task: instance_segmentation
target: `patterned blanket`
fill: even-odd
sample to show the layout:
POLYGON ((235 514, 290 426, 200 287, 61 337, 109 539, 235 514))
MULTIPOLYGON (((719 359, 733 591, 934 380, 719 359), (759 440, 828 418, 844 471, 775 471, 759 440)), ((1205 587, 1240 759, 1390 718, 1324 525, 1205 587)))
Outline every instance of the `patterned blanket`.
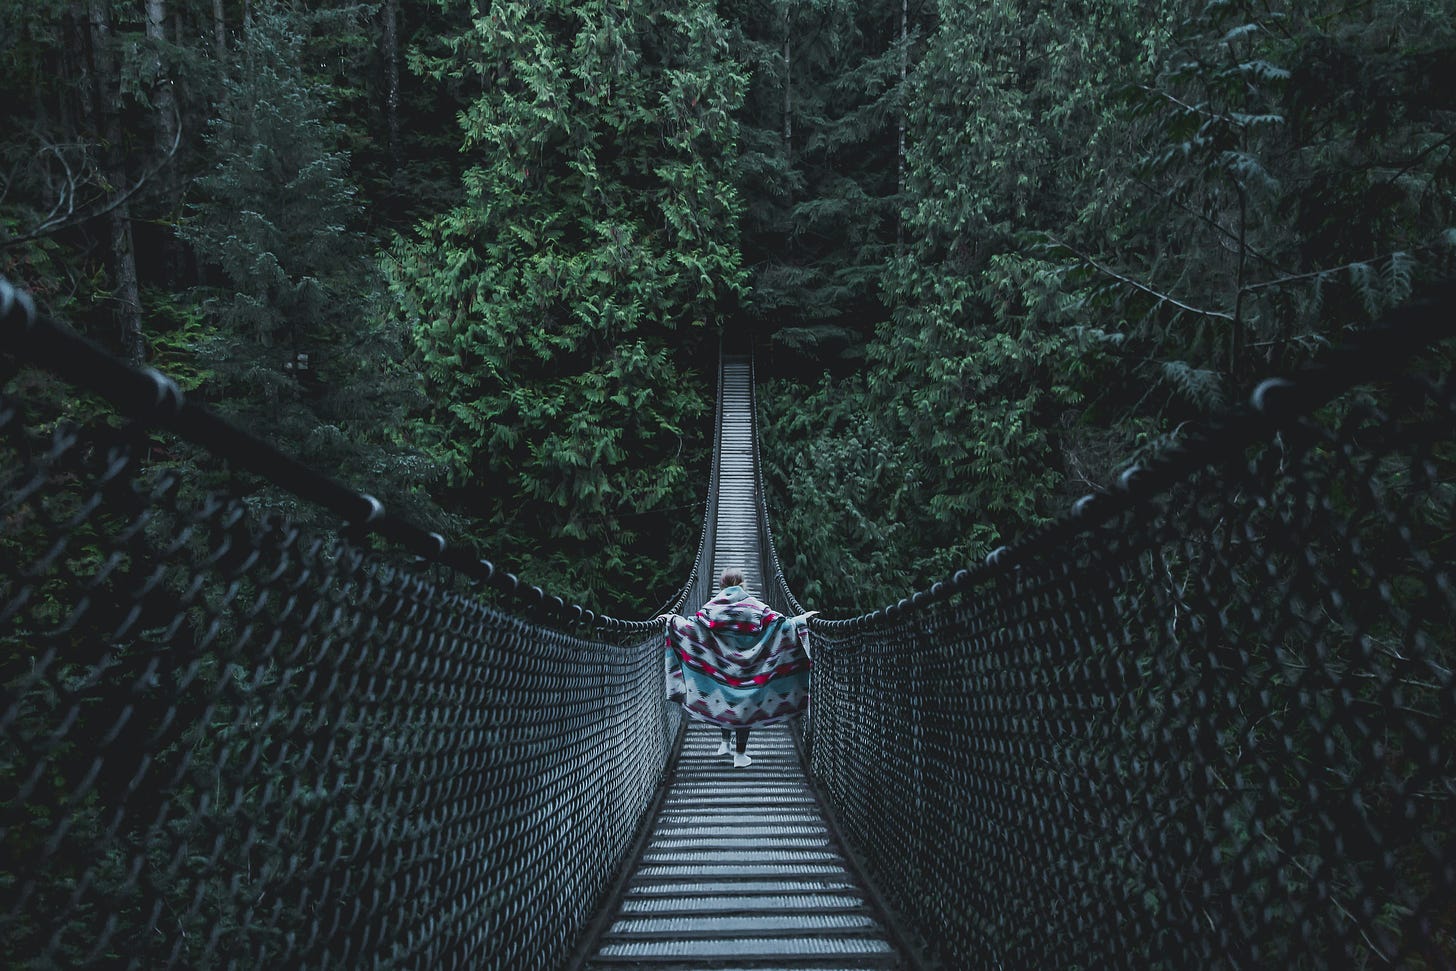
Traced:
POLYGON ((681 703, 692 717, 725 727, 757 727, 775 724, 801 714, 808 707, 810 666, 807 623, 781 615, 737 586, 729 586, 691 617, 669 616, 666 631, 665 669, 668 698, 681 703))

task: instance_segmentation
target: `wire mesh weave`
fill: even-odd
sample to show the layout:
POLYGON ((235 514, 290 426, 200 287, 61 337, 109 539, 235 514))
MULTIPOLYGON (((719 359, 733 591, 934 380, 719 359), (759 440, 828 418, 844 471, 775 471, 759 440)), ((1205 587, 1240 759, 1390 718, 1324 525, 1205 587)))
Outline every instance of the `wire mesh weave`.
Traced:
POLYGON ((258 523, 237 496, 200 494, 175 472, 148 470, 139 459, 148 445, 134 429, 56 427, 48 437, 26 423, 16 399, 0 399, 0 637, 4 692, 0 713, 0 844, 0 949, 10 967, 548 968, 556 966, 598 901, 659 782, 680 713, 662 700, 659 640, 611 644, 499 612, 443 577, 429 578, 336 535, 304 535, 282 523, 258 523))
POLYGON ((1065 542, 966 577, 957 595, 819 629, 810 738, 812 765, 881 889, 949 968, 1456 967, 1456 588, 1456 444, 1452 379, 1411 377, 1350 393, 1196 471, 1065 542))

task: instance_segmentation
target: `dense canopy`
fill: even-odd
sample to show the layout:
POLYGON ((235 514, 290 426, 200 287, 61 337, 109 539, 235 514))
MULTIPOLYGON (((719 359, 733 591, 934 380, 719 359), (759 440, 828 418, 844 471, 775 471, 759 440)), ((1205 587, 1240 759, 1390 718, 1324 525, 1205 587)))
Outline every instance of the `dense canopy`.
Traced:
MULTIPOLYGON (((1173 432, 1402 300, 1423 280, 1456 272, 1456 23, 1448 0, 720 0, 1 0, 0 273, 33 291, 46 309, 129 359, 157 366, 234 419, 568 598, 650 613, 685 579, 706 489, 713 364, 720 344, 760 355, 771 512, 791 584, 817 608, 892 600, 1060 513, 1173 432)), ((259 490, 256 505, 306 518, 282 496, 259 490)), ((47 391, 62 409, 89 407, 56 384, 47 391)))

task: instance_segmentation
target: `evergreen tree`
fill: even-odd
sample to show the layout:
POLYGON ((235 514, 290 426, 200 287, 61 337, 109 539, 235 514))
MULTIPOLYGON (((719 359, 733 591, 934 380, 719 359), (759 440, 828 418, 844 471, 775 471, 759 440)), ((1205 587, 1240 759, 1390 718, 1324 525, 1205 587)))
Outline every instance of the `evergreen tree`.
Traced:
MULTIPOLYGON (((1101 358, 1098 346, 1061 290, 1064 262, 1035 251, 1029 231, 1071 219, 1080 170, 1065 164, 1088 144, 1101 116, 1097 106, 1139 54, 1135 12, 1112 0, 1091 4, 971 3, 944 1, 908 88, 906 248, 885 276, 885 300, 894 308, 867 348, 868 368, 861 398, 847 382, 840 393, 860 402, 846 427, 836 422, 788 423, 805 437, 791 450, 834 451, 838 427, 894 445, 890 464, 901 472, 886 479, 876 494, 857 494, 848 480, 828 481, 819 508, 836 511, 819 528, 852 536, 887 532, 889 523, 907 524, 901 549, 891 556, 865 548, 886 566, 870 576, 891 577, 906 589, 938 579, 1061 510, 1059 492, 1067 477, 1061 451, 1101 358)), ((875 596, 852 574, 832 589, 847 602, 875 596)), ((777 468, 772 478, 789 485, 799 473, 777 468)), ((794 550, 810 538, 786 532, 784 542, 794 550)))
POLYGON ((859 613, 865 606, 892 603, 913 587, 926 567, 919 560, 936 550, 924 547, 917 531, 924 525, 925 513, 912 507, 920 497, 915 485, 919 455, 870 405, 866 374, 837 378, 824 374, 817 386, 783 379, 767 382, 759 391, 760 428, 769 489, 769 514, 781 563, 798 599, 830 614, 859 613))
POLYGON ((1361 323, 1405 298, 1418 277, 1450 272, 1453 248, 1445 232, 1456 220, 1451 141, 1456 117, 1456 95, 1442 79, 1455 76, 1456 24, 1440 3, 1210 3, 1178 3, 1165 54, 1139 83, 1114 129, 1120 144, 1137 150, 1113 155, 1100 182, 1115 193, 1086 184, 1081 220, 1062 237, 1080 273, 1075 287, 1122 327, 1128 359, 1149 362, 1144 374, 1184 413, 1234 396, 1257 371, 1294 364, 1345 326, 1361 323))
POLYGON ((340 126, 340 145, 349 152, 353 177, 365 206, 363 229, 381 242, 458 203, 462 162, 454 121, 467 100, 457 79, 435 80, 409 68, 411 50, 435 51, 470 21, 470 4, 441 4, 433 0, 377 0, 366 4, 351 0, 332 0, 327 4, 310 4, 311 15, 304 62, 312 79, 326 91, 330 106, 329 118, 340 126))
MULTIPOLYGON (((1252 375, 1295 366, 1340 331, 1402 300, 1422 274, 1450 273, 1452 267, 1454 86, 1440 83, 1456 61, 1456 26, 1439 3, 1314 4, 1153 0, 1142 3, 979 3, 945 0, 909 92, 907 251, 885 278, 894 316, 875 334, 863 399, 850 383, 819 422, 769 421, 799 448, 831 452, 848 436, 906 443, 893 457, 896 488, 875 495, 825 480, 818 505, 847 512, 813 528, 856 536, 868 521, 893 543, 887 523, 914 521, 913 540, 892 556, 911 586, 929 582, 1066 509, 1077 495, 1105 488, 1128 455, 1157 445, 1163 433, 1245 392, 1252 375)), ((790 555, 821 540, 782 531, 790 555)), ((774 473, 787 490, 803 486, 799 469, 774 473)), ((780 407, 805 395, 785 389, 780 407)), ((835 589, 849 603, 856 590, 835 589)))
POLYGON ((346 155, 338 150, 341 128, 328 119, 327 91, 304 75, 301 58, 310 18, 296 8, 264 0, 253 7, 205 140, 215 168, 198 180, 199 198, 190 208, 182 233, 215 280, 194 290, 205 318, 192 346, 209 395, 220 409, 285 450, 421 516, 431 505, 418 493, 433 477, 431 462, 401 442, 408 413, 424 404, 421 389, 403 360, 404 330, 381 316, 380 279, 356 225, 361 219, 346 155))
POLYGON ((470 84, 481 92, 460 116, 468 155, 464 203, 422 225, 417 238, 396 245, 392 290, 410 321, 440 407, 438 422, 463 492, 459 500, 484 522, 491 549, 538 583, 571 596, 654 607, 688 571, 684 551, 664 562, 669 547, 686 547, 703 482, 685 463, 702 452, 711 381, 694 369, 692 351, 742 285, 736 234, 739 205, 731 163, 744 78, 730 54, 727 31, 709 3, 699 0, 656 8, 645 0, 501 2, 490 3, 466 30, 448 40, 448 55, 416 60, 434 79, 470 84))
POLYGON ((1122 2, 1085 4, 943 4, 940 25, 919 68, 910 117, 909 181, 915 201, 906 218, 912 245, 892 273, 895 320, 882 329, 872 354, 879 386, 928 464, 928 506, 941 521, 980 525, 982 540, 960 555, 1011 536, 1058 510, 1056 499, 1062 471, 1058 446, 1069 412, 1081 406, 1086 377, 1097 360, 1076 306, 1061 295, 1062 263, 1036 251, 1032 231, 1068 221, 1081 170, 1066 163, 1084 150, 1100 119, 1100 103, 1116 85, 1125 84, 1139 50, 1136 14, 1122 2), (912 390, 904 383, 910 374, 918 378, 912 390))
POLYGON ((56 312, 75 311, 95 320, 94 336, 135 363, 143 360, 146 350, 134 213, 145 206, 141 190, 166 160, 165 152, 152 152, 152 127, 158 112, 146 109, 143 89, 154 62, 140 7, 105 0, 24 2, 8 0, 0 4, 0 43, 7 66, 0 84, 0 121, 8 131, 0 152, 5 181, 0 196, 0 245, 4 252, 2 267, 24 281, 33 280, 43 297, 59 296, 56 312))
POLYGON ((896 123, 902 99, 901 68, 910 47, 898 5, 860 0, 823 0, 809 4, 774 0, 765 4, 744 2, 733 7, 752 79, 743 113, 743 146, 740 159, 746 204, 743 247, 751 273, 751 293, 742 312, 783 346, 828 359, 844 352, 852 356, 883 313, 879 297, 884 263, 894 252, 898 204, 896 123))
POLYGON ((77 122, 79 83, 70 70, 77 28, 67 20, 62 0, 42 4, 5 0, 0 3, 0 51, 5 69, 0 72, 0 121, 8 134, 0 144, 0 165, 6 173, 0 198, 0 273, 37 289, 42 299, 71 290, 75 277, 47 230, 61 223, 86 201, 91 179, 96 178, 94 162, 79 164, 84 158, 77 122), (68 156, 63 149, 74 145, 78 149, 68 156))
POLYGON ((842 593, 930 581, 1107 484, 1123 457, 1245 391, 1254 375, 1298 365, 1340 332, 1399 302, 1423 278, 1456 270, 1455 26, 1442 0, 1159 0, 736 1, 687 3, 448 0, 1 0, 0 272, 34 288, 44 306, 120 353, 163 367, 285 446, 392 498, 423 491, 433 472, 418 450, 449 452, 456 506, 476 516, 483 546, 545 583, 582 596, 611 582, 662 596, 687 570, 661 551, 690 545, 703 482, 682 463, 704 459, 713 324, 728 317, 733 339, 769 331, 774 363, 812 361, 808 386, 786 381, 763 394, 767 456, 818 454, 856 471, 771 467, 786 559, 804 569, 845 562, 842 593), (377 241, 424 219, 419 232, 387 253, 391 303, 409 316, 410 342, 378 311, 377 241), (419 402, 416 350, 429 371, 441 420, 408 425, 419 402), (821 381, 818 365, 864 361, 864 374, 821 381), (173 245, 179 212, 190 248, 173 245))

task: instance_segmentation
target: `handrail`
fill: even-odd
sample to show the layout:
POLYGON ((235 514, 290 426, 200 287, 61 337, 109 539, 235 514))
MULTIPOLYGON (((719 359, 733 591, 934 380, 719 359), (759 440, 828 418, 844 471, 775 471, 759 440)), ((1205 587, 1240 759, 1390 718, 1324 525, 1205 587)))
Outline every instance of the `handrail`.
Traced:
POLYGON ((699 569, 699 583, 691 605, 700 604, 711 598, 716 591, 718 578, 714 574, 714 556, 718 540, 717 531, 721 499, 720 491, 722 471, 722 457, 724 442, 724 426, 726 415, 726 392, 724 378, 725 367, 724 354, 720 338, 720 346, 717 373, 716 412, 713 456, 711 501, 706 511, 704 536, 705 541, 701 554, 699 569))
POLYGON ((165 428, 282 488, 337 515, 353 537, 373 535, 396 544, 427 563, 439 563, 488 586, 538 620, 564 630, 584 626, 606 634, 640 634, 659 628, 652 620, 631 620, 598 613, 522 581, 516 574, 387 510, 381 501, 313 470, 260 438, 242 430, 195 401, 190 400, 173 379, 152 368, 134 368, 64 325, 38 313, 30 296, 0 276, 0 337, 15 354, 92 390, 144 427, 165 428))
POLYGON ((699 542, 692 568, 686 581, 658 613, 681 614, 687 604, 704 602, 712 592, 704 593, 704 588, 713 582, 711 576, 712 539, 716 530, 716 511, 721 449, 723 404, 721 339, 715 401, 714 424, 714 440, 709 478, 704 503, 704 515, 699 542))
POLYGON ((1013 574, 1024 563, 1055 552, 1075 537, 1090 532, 1126 510, 1148 502, 1166 488, 1214 462, 1232 456, 1258 436, 1310 412, 1356 384, 1376 379, 1456 329, 1456 281, 1446 281, 1424 288, 1420 295, 1354 336, 1323 359, 1289 378, 1271 377, 1259 384, 1244 407, 1232 409, 1202 425, 1184 424, 1180 439, 1144 465, 1134 465, 1121 472, 1114 493, 1083 495, 1069 513, 1016 542, 992 551, 982 564, 960 570, 891 604, 850 618, 813 618, 814 630, 855 633, 901 621, 907 614, 946 600, 996 578, 1013 574))
POLYGON ((660 624, 601 617, 528 586, 498 567, 388 514, 379 501, 315 472, 187 399, 163 374, 131 368, 54 321, 41 318, 27 295, 0 283, 0 378, 37 363, 95 397, 78 421, 55 421, 56 403, 31 381, 7 381, 0 397, 0 651, 6 674, 0 721, 7 757, 0 761, 7 894, 0 908, 8 953, 37 966, 98 967, 123 954, 140 967, 359 967, 379 964, 540 971, 556 967, 596 908, 667 776, 683 711, 663 692, 660 624), (262 478, 335 514, 308 525, 253 515, 247 500, 262 478), (153 433, 200 443, 195 463, 150 462, 153 433))
POLYGON ((712 597, 712 571, 713 543, 718 532, 718 475, 722 453, 722 435, 724 431, 724 381, 722 377, 722 353, 718 354, 718 391, 713 408, 713 444, 712 465, 708 478, 708 493, 703 504, 703 527, 697 535, 697 554, 687 581, 664 612, 679 614, 691 604, 700 604, 712 597))
POLYGON ((1450 966, 1452 860, 1456 858, 1456 638, 1456 537, 1451 528, 1456 418, 1456 284, 1441 284, 1298 375, 1264 380, 1246 404, 1204 424, 1154 460, 1125 471, 1113 493, 1081 500, 1072 514, 895 605, 855 619, 815 621, 814 704, 804 730, 814 776, 885 898, 944 967, 1267 967, 1450 966))

